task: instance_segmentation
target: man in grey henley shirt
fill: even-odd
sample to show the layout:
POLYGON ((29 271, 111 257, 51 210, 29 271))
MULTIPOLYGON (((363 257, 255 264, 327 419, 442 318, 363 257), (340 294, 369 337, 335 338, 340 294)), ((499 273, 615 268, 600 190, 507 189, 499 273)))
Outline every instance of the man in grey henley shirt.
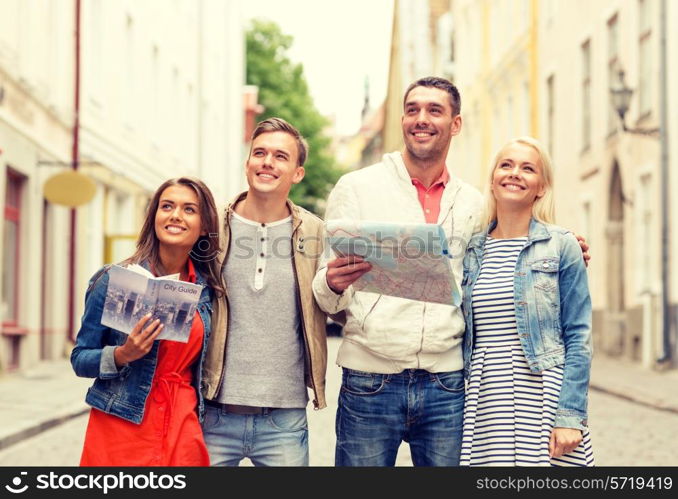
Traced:
MULTIPOLYGON (((307 145, 297 130, 283 120, 272 118, 258 123, 245 169, 249 190, 237 197, 227 210, 224 230, 228 232, 229 241, 221 273, 227 289, 227 324, 224 331, 214 330, 208 349, 209 368, 219 382, 216 397, 207 397, 203 429, 212 465, 236 467, 243 458, 249 458, 255 466, 307 466, 309 461, 306 409, 308 402, 307 382, 314 358, 316 370, 320 369, 324 380, 326 349, 324 326, 319 343, 317 327, 304 328, 304 309, 299 288, 307 274, 308 295, 313 297, 309 287, 315 271, 314 266, 305 272, 307 261, 298 272, 295 260, 295 243, 303 252, 303 238, 294 237, 299 225, 320 230, 321 221, 309 213, 303 213, 288 200, 289 189, 303 178, 307 145), (325 358, 318 361, 319 345, 325 346, 325 358)), ((324 403, 324 392, 320 397, 314 381, 314 404, 324 403)), ((316 319, 312 300, 310 313, 306 313, 316 319)), ((318 324, 317 319, 307 324, 318 324)))

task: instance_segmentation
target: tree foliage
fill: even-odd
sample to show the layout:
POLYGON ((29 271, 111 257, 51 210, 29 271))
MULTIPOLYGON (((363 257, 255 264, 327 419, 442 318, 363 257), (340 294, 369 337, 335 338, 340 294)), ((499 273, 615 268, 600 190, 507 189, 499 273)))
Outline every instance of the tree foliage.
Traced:
POLYGON ((259 103, 265 107, 265 111, 257 119, 261 120, 275 116, 282 118, 294 125, 306 139, 309 145, 309 153, 305 166, 306 174, 301 183, 294 186, 289 196, 294 202, 320 215, 329 191, 341 174, 329 149, 330 139, 324 135, 323 130, 328 124, 328 120, 320 114, 315 107, 304 76, 302 64, 292 62, 286 54, 293 42, 293 38, 283 33, 277 24, 262 20, 253 20, 246 34, 246 78, 247 84, 259 86, 259 103))

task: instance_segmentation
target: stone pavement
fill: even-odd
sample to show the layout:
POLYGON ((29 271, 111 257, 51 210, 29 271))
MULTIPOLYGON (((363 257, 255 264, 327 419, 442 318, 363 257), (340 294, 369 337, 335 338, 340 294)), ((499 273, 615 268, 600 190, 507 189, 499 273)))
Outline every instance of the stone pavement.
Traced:
POLYGON ((93 380, 76 377, 67 358, 43 363, 24 372, 0 375, 0 450, 6 447, 78 416, 89 410, 84 401, 85 393, 93 380))
MULTIPOLYGON (((336 440, 335 429, 335 416, 337 408, 338 395, 341 384, 342 372, 340 367, 335 364, 338 349, 342 338, 334 337, 328 337, 328 363, 326 381, 326 394, 327 408, 320 410, 308 409, 309 441, 310 454, 309 465, 314 466, 333 466, 334 460, 334 452, 336 440)), ((408 444, 402 444, 399 449, 396 460, 396 466, 412 466, 408 444)))
MULTIPOLYGON (((67 358, 43 363, 25 372, 0 375, 0 449, 4 448, 89 411, 84 402, 85 393, 92 380, 75 377, 67 358)), ((647 406, 678 414, 678 369, 661 372, 648 370, 624 360, 607 358, 599 355, 594 357, 591 380, 591 388, 647 406)), ((332 439, 316 447, 332 454, 334 446, 334 417, 341 376, 341 371, 334 363, 340 338, 329 337, 329 361, 327 381, 327 392, 328 408, 318 411, 309 410, 310 438, 332 439)), ((311 466, 334 461, 331 455, 317 455, 312 458, 311 466)), ((407 446, 402 446, 398 459, 399 465, 410 465, 407 446)))
POLYGON ((678 369, 660 371, 645 369, 636 364, 624 359, 613 358, 594 354, 590 384, 590 388, 657 409, 678 414, 678 369))

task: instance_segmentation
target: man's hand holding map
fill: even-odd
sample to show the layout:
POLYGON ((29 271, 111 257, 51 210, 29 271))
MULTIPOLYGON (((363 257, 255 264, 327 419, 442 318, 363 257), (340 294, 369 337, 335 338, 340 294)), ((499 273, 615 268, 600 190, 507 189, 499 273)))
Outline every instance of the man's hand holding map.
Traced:
POLYGON ((356 255, 361 257, 372 265, 372 269, 352 284, 355 290, 375 293, 422 301, 460 306, 461 297, 452 272, 447 241, 443 229, 437 224, 402 224, 347 220, 327 220, 326 225, 328 247, 338 256, 356 255))

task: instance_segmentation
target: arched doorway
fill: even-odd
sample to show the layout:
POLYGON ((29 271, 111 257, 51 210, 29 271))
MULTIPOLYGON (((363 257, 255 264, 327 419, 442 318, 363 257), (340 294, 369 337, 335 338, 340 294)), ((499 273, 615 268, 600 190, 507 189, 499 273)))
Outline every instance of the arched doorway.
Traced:
POLYGON ((607 353, 614 355, 621 355, 631 346, 626 344, 626 319, 624 297, 624 277, 625 273, 624 258, 624 198, 621 173, 616 159, 613 164, 609 190, 608 220, 606 233, 607 241, 607 253, 608 257, 607 266, 608 281, 607 294, 607 316, 604 348, 607 353))

